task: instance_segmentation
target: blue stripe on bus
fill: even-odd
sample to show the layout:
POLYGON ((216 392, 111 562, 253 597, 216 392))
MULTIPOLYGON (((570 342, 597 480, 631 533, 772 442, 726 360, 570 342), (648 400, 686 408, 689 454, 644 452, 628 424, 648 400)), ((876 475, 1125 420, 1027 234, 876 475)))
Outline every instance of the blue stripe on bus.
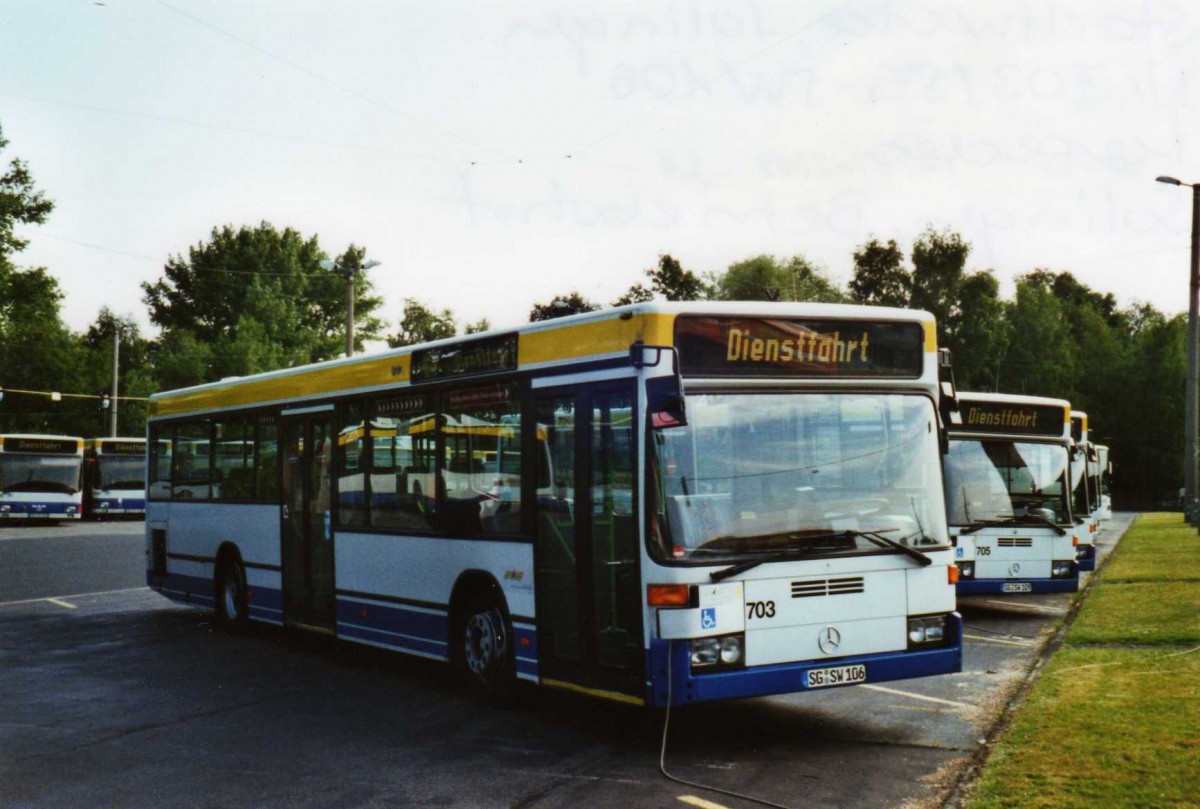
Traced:
POLYGON ((1094 571, 1096 563, 1096 550, 1095 545, 1080 545, 1082 553, 1076 557, 1080 571, 1094 571))
POLYGON ((1078 591, 1078 577, 1061 579, 959 579, 956 591, 958 595, 999 594, 1013 595, 1002 588, 1006 584, 1020 583, 1030 585, 1031 589, 1017 594, 1037 593, 1073 592, 1078 591))
POLYGON ((197 577, 168 572, 165 576, 158 577, 148 573, 147 578, 148 585, 170 599, 179 602, 212 607, 214 603, 214 586, 211 578, 197 577))
POLYGON ((690 642, 653 639, 647 657, 653 685, 649 700, 653 706, 660 707, 667 705, 667 660, 670 655, 671 702, 675 705, 717 700, 799 692, 809 690, 804 686, 805 672, 835 666, 866 665, 866 684, 962 671, 962 651, 961 646, 962 618, 953 612, 947 625, 948 646, 935 649, 892 652, 815 661, 807 661, 692 674, 690 664, 690 642))
POLYGON ((514 625, 513 630, 515 638, 516 668, 517 675, 525 679, 535 679, 539 677, 537 633, 536 628, 519 625, 514 625))
POLYGON ((447 660, 448 615, 412 609, 402 606, 362 600, 337 599, 337 634, 342 637, 357 639, 386 647, 447 660))
POLYGON ((4 501, 4 505, 9 506, 10 511, 1 513, 0 517, 6 517, 12 519, 43 518, 66 519, 76 519, 80 517, 81 503, 53 502, 47 503, 32 501, 4 501), (68 513, 68 509, 73 509, 73 513, 68 513))

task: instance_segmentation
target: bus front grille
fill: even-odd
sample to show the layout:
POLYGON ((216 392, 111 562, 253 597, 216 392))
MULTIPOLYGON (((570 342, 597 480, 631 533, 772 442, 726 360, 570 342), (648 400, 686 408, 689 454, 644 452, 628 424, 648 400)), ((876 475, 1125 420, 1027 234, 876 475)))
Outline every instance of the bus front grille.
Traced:
POLYGON ((791 585, 792 598, 801 598, 860 593, 864 593, 864 580, 862 576, 856 577, 845 577, 815 580, 793 581, 791 585))
POLYGON ((1011 548, 1018 547, 1032 547, 1032 538, 1028 537, 1001 537, 997 539, 997 547, 1007 547, 1011 548))

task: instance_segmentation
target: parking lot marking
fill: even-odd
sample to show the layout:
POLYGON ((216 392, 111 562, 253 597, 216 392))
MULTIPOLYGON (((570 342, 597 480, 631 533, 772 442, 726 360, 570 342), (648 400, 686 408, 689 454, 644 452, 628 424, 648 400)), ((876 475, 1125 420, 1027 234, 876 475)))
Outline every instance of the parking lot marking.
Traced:
POLYGON ((1025 611, 1056 615, 1061 615, 1066 613, 1066 608, 1047 607, 1039 605, 1018 603, 1020 602, 996 600, 987 600, 982 603, 1003 606, 1018 612, 1025 612, 1025 611))
POLYGON ((728 809, 725 806, 696 796, 686 795, 682 795, 677 797, 679 801, 693 806, 700 807, 700 809, 728 809))
POLYGON ((46 601, 53 604, 69 609, 78 609, 77 606, 58 598, 47 598, 46 601))
MULTIPOLYGON (((87 597, 141 591, 148 591, 149 587, 137 587, 87 593, 82 593, 53 597, 46 597, 0 602, 0 607, 4 607, 45 602, 56 603, 61 600, 66 599, 75 599, 87 597)), ((70 607, 75 608, 75 605, 65 605, 70 607)))
POLYGON ((1034 645, 1034 641, 1020 640, 1014 640, 1003 638, 982 636, 972 635, 964 633, 963 635, 964 639, 979 641, 989 643, 1022 647, 1026 647, 1034 645))
POLYGON ((959 708, 965 708, 970 709, 974 707, 970 704, 942 699, 880 686, 868 684, 861 684, 858 687, 913 699, 951 706, 959 708))

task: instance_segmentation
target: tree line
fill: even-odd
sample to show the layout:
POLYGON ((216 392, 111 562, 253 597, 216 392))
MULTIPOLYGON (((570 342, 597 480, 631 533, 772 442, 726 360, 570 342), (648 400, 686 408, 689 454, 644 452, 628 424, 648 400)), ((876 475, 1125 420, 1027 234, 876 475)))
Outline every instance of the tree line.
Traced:
MULTIPOLYGON (((1069 272, 1038 267, 1017 277, 1013 298, 1004 300, 993 269, 967 269, 972 246, 960 233, 927 225, 906 250, 894 239, 869 238, 853 252, 853 274, 844 289, 804 256, 754 256, 718 272, 696 273, 665 253, 619 299, 599 304, 572 290, 530 307, 530 321, 644 301, 756 300, 843 302, 926 309, 937 317, 939 344, 951 349, 959 389, 1061 397, 1088 413, 1094 441, 1109 444, 1116 469, 1113 495, 1118 508, 1171 506, 1182 481, 1187 315, 1168 316, 1142 302, 1121 309, 1112 294, 1089 288, 1069 272)), ((340 269, 362 267, 368 250, 355 245, 331 257, 316 238, 264 222, 256 226, 218 226, 184 255, 169 256, 157 281, 142 284, 142 302, 159 336, 144 338, 134 320, 104 308, 84 333, 72 332, 60 318, 61 286, 48 269, 14 263, 28 241, 15 236, 15 225, 41 225, 53 211, 53 202, 37 189, 25 162, 13 158, 0 183, 0 431, 107 435, 109 420, 101 404, 110 386, 114 336, 120 342, 120 395, 120 434, 142 435, 146 411, 139 399, 154 392, 335 358, 344 351, 345 275, 321 266, 332 257, 340 269), (55 402, 43 393, 50 391, 78 394, 55 402)), ((383 304, 366 273, 355 273, 355 348, 383 339, 393 347, 488 330, 488 319, 462 325, 451 310, 408 298, 393 331, 378 314, 383 304)), ((8 145, 0 130, 0 153, 8 145)))

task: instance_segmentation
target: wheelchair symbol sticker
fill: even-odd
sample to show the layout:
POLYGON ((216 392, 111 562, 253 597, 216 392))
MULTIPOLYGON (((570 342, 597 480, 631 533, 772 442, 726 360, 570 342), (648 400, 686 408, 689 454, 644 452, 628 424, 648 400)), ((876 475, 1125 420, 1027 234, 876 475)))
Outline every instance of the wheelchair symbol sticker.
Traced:
POLYGON ((715 629, 717 625, 716 610, 715 608, 705 608, 701 610, 701 628, 707 630, 715 629))

